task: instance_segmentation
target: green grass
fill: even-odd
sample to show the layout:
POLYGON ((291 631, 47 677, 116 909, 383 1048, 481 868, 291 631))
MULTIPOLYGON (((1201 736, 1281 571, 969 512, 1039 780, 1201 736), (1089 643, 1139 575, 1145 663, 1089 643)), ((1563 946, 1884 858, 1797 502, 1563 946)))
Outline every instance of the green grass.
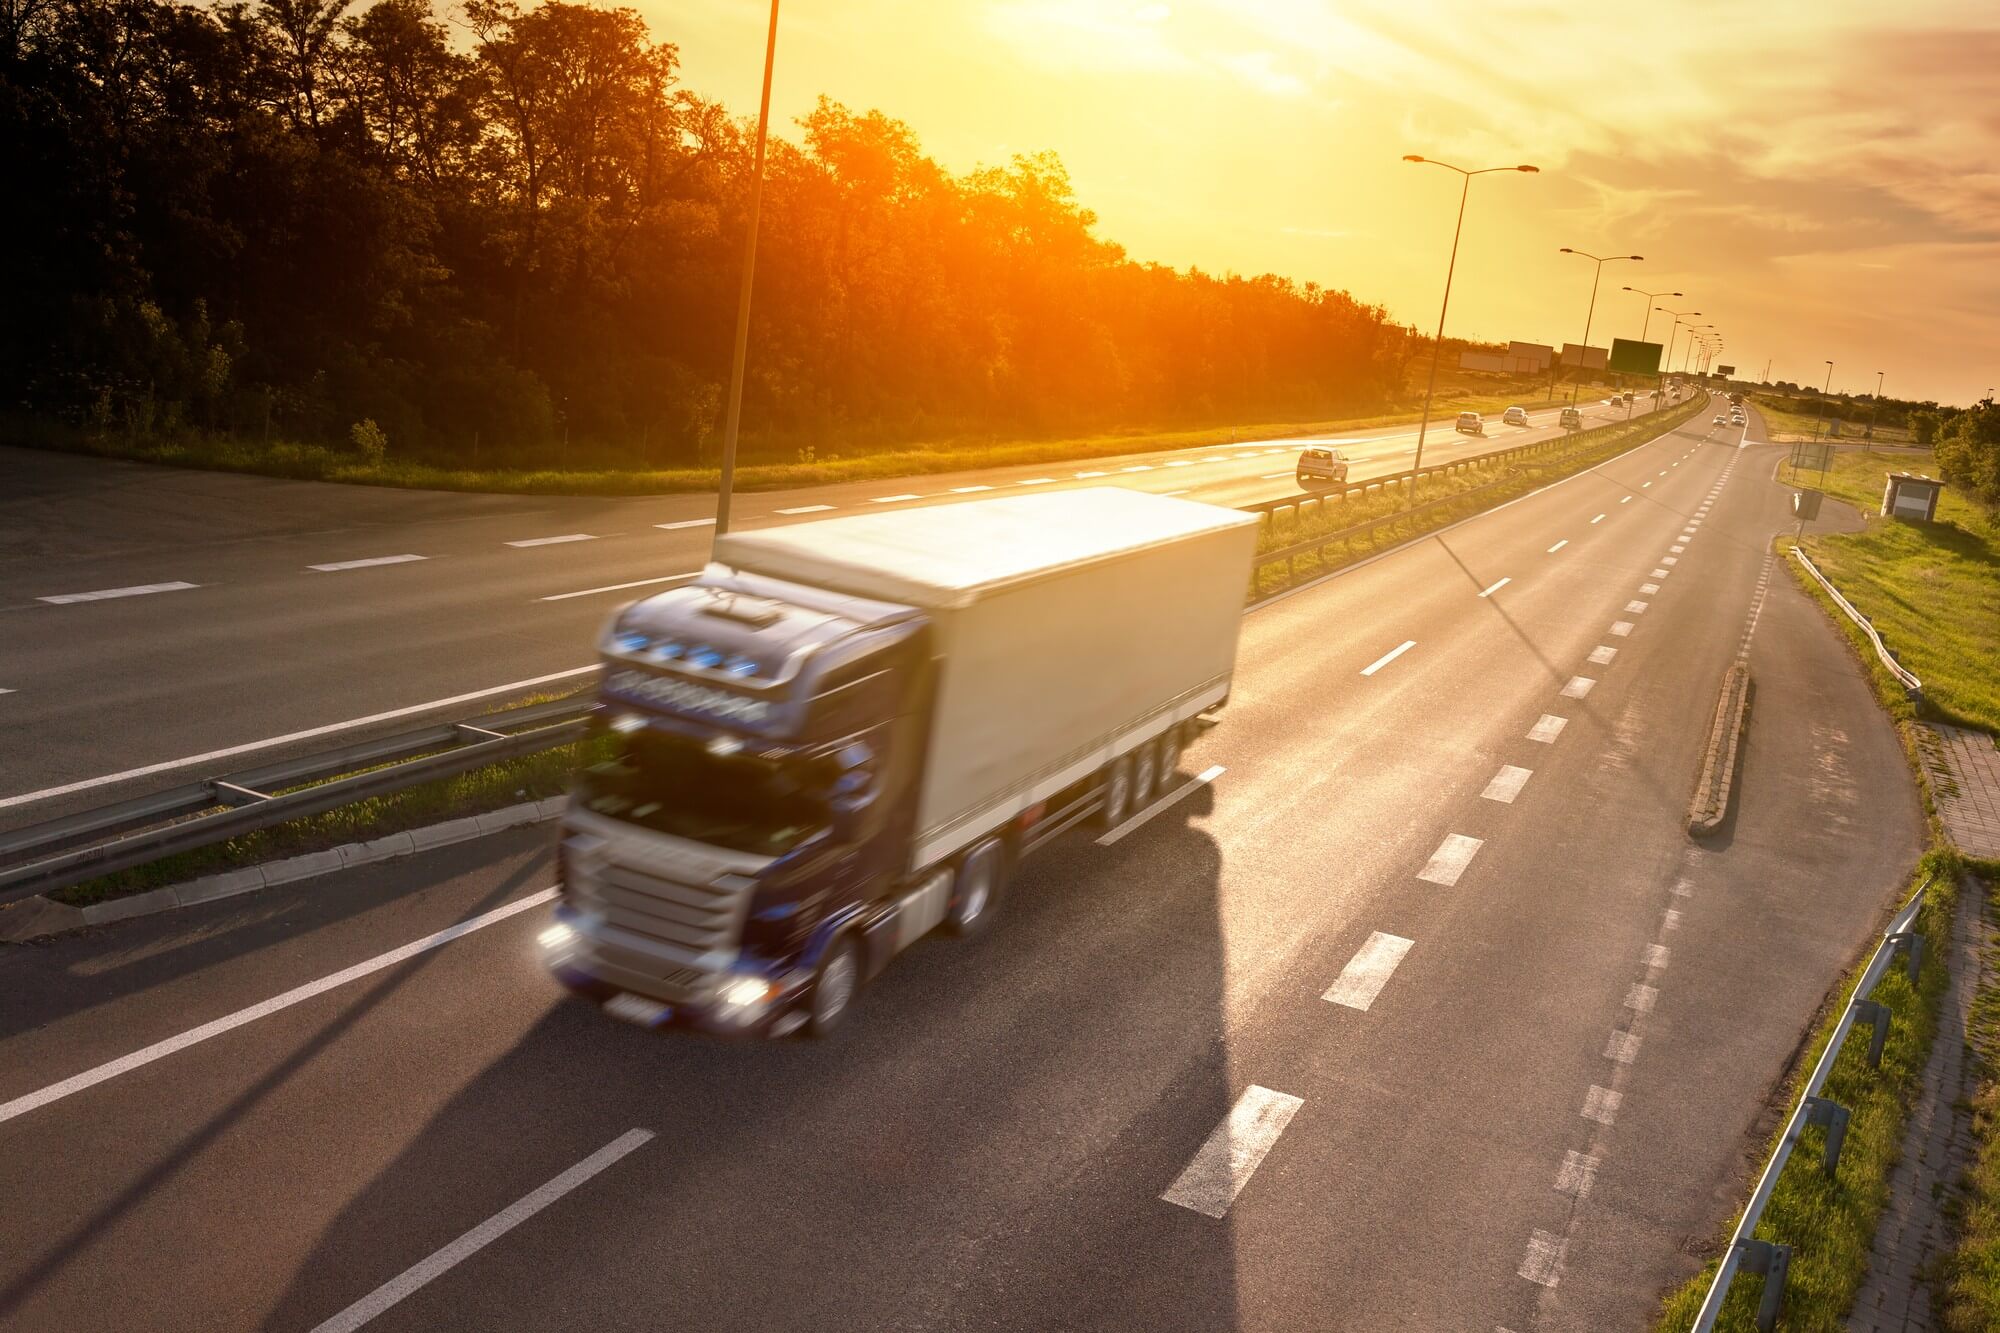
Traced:
MULTIPOLYGON (((530 494, 617 495, 715 491, 720 480, 717 467, 650 469, 465 468, 396 456, 392 440, 387 458, 372 463, 353 451, 283 441, 262 444, 225 435, 189 432, 168 439, 82 431, 41 420, 14 419, 0 429, 4 442, 166 465, 352 484, 440 490, 530 494)), ((1422 400, 1420 389, 1414 397, 1361 413, 1313 421, 1282 419, 1189 428, 1136 428, 1091 434, 1022 439, 963 437, 874 448, 845 446, 840 453, 809 447, 775 459, 773 450, 748 440, 735 477, 736 489, 748 491, 783 489, 1002 466, 1080 460, 1131 453, 1215 447, 1250 439, 1279 439, 1416 422, 1422 400)), ((1535 388, 1468 382, 1441 388, 1432 409, 1433 421, 1469 409, 1491 414, 1517 402, 1532 406, 1540 401, 1535 388)))
MULTIPOLYGON (((1821 439, 1865 440, 1868 424, 1868 406, 1859 404, 1844 406, 1829 401, 1826 415, 1816 417, 1812 400, 1801 400, 1774 395, 1752 394, 1748 401, 1764 416, 1770 439, 1775 442, 1814 438, 1816 427, 1821 439), (1842 411, 1851 415, 1840 419, 1838 436, 1830 429, 1834 413, 1842 411)), ((1914 437, 1907 427, 1877 426, 1873 441, 1882 444, 1910 444, 1914 437)))
MULTIPOLYGON (((1417 491, 1416 502, 1424 506, 1440 500, 1458 500, 1376 530, 1293 556, 1290 565, 1278 561, 1257 568, 1252 596, 1267 596, 1299 582, 1314 578, 1421 534, 1498 505, 1548 483, 1598 465, 1642 441, 1671 430, 1707 409, 1699 398, 1664 412, 1581 432, 1545 453, 1472 466, 1446 475, 1426 478, 1417 491)), ((1264 553, 1394 515, 1408 507, 1407 494, 1397 487, 1315 509, 1303 519, 1294 511, 1274 515, 1260 528, 1258 553, 1264 553)))
MULTIPOLYGON (((1889 1006, 1894 1016, 1880 1069, 1868 1068, 1869 1027, 1857 1024, 1837 1058, 1823 1094, 1849 1110, 1850 1118, 1837 1178, 1829 1181, 1822 1172, 1823 1129, 1806 1128, 1777 1184, 1755 1236, 1794 1247, 1781 1326, 1788 1333, 1841 1330, 1865 1272, 1876 1222, 1888 1196, 1888 1175, 1900 1154, 1905 1119, 1921 1084, 1946 985, 1958 862, 1949 852, 1933 851, 1924 858, 1911 885, 1937 872, 1915 924, 1926 944, 1919 980, 1913 987, 1899 959, 1870 997, 1889 1006)), ((1858 981, 1865 958, 1840 982, 1836 996, 1787 1083, 1784 1106, 1787 1119, 1804 1081, 1818 1061, 1858 981)), ((1720 1260, 1666 1298, 1656 1329, 1664 1333, 1689 1330, 1720 1260)), ((1753 1330, 1762 1280, 1745 1275, 1734 1281, 1717 1329, 1753 1330)), ((1781 1123, 1757 1169, 1777 1144, 1781 1123)), ((1740 1215, 1740 1207, 1727 1221, 1732 1230, 1740 1215)))
MULTIPOLYGON (((1937 1268, 1934 1310, 1945 1333, 1985 1333, 2000 1326, 2000 1077, 2000 985, 1989 983, 1975 993, 1969 1038, 1982 1083, 1971 1104, 1973 1133, 1981 1145, 1953 1206, 1957 1245, 1937 1268)), ((2000 886, 2000 867, 1986 866, 1989 922, 2000 908, 1990 893, 2000 886)), ((2000 946, 1989 942, 1984 963, 1987 977, 2000 976, 2000 946)))
POLYGON ((599 757, 589 747, 602 748, 602 741, 585 741, 505 760, 399 792, 364 800, 50 892, 49 898, 76 907, 123 897, 209 874, 377 838, 454 818, 477 814, 564 793, 576 768, 599 757))
MULTIPOLYGON (((1826 478, 1826 493, 1864 509, 1867 527, 1860 533, 1812 535, 1803 543, 1809 555, 1852 603, 1869 617, 1898 661, 1922 681, 1929 710, 1941 719, 2000 733, 2000 524, 1948 486, 1941 500, 1936 524, 1915 523, 1877 516, 1884 473, 1891 468, 1936 473, 1929 453, 1900 457, 1893 463, 1842 450, 1826 478)), ((1819 474, 1807 471, 1801 476, 1816 483, 1819 474)))

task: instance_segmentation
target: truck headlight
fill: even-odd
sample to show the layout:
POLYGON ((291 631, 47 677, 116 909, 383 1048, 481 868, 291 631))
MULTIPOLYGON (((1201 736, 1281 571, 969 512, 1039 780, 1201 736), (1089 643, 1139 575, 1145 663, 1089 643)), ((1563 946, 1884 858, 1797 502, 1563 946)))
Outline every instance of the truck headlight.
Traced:
POLYGON ((763 977, 740 976, 724 984, 718 994, 721 1016, 737 1021, 750 1021, 759 1016, 777 992, 777 986, 763 977))
POLYGON ((566 923, 558 922, 545 929, 538 937, 539 944, 546 950, 554 952, 566 948, 574 938, 575 933, 572 927, 566 923))

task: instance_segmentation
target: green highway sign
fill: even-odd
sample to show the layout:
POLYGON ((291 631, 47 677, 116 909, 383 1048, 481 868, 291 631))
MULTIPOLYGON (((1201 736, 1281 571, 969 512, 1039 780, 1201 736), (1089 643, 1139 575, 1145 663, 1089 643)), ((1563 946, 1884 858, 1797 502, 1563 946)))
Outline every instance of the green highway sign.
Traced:
POLYGON ((1614 339, 1608 362, 1608 369, 1615 372, 1648 375, 1657 375, 1660 370, 1663 344, 1618 338, 1614 339))

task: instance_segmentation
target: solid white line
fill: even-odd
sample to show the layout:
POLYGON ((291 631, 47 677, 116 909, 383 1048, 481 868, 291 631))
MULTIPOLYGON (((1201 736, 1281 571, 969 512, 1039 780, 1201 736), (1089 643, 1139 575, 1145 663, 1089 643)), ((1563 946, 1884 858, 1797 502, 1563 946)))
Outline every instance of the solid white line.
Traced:
POLYGON ((1560 734, 1566 725, 1567 718, 1543 714, 1527 735, 1527 739, 1542 743, 1552 743, 1560 734))
POLYGON ((1222 1218, 1302 1104, 1301 1098, 1252 1084, 1243 1093, 1169 1188, 1160 1196, 1163 1200, 1216 1219, 1222 1218))
POLYGON ((1483 840, 1463 835, 1451 834, 1446 837, 1416 878, 1446 887, 1454 886, 1482 844, 1483 840))
POLYGON ((921 498, 916 493, 904 493, 883 497, 875 497, 869 502, 878 504, 885 503, 903 502, 921 498))
POLYGON ((1479 593, 1479 598, 1487 598, 1511 582, 1511 577, 1503 577, 1479 593))
POLYGON ((1096 840, 1098 845, 1110 846, 1202 786, 1209 783, 1226 771, 1223 765, 1215 765, 1196 775, 1106 832, 1096 840))
POLYGON ((378 557, 311 565, 307 569, 322 572, 332 572, 421 561, 427 558, 416 554, 401 554, 399 555, 378 557))
POLYGON ((1405 641, 1401 645, 1385 654, 1359 673, 1363 676, 1368 678, 1415 646, 1415 641, 1405 641))
POLYGON ((951 493, 961 494, 988 491, 993 489, 992 485, 978 484, 973 485, 949 488, 951 493))
POLYGON ((537 599, 544 602, 551 602, 664 583, 682 581, 698 577, 700 570, 688 573, 645 579, 560 594, 545 596, 537 599))
POLYGON ((0 694, 10 694, 16 692, 14 689, 6 688, 0 688, 0 694))
POLYGON ((509 547, 524 548, 587 541, 597 539, 593 534, 581 533, 574 533, 555 536, 505 542, 509 547))
POLYGON ((1593 525, 1601 522, 1606 517, 1606 513, 1599 513, 1589 522, 1593 525))
POLYGON ((499 694, 524 691, 533 687, 598 671, 596 663, 567 670, 278 736, 12 796, 0 799, 0 810, 183 767, 199 764, 442 708, 499 694))
POLYGON ((1600 645, 1589 654, 1588 660, 1595 665, 1609 665, 1616 655, 1618 649, 1608 646, 1600 645))
POLYGON ((713 526, 716 521, 714 517, 702 518, 655 524, 655 528, 665 530, 678 530, 706 526, 713 526))
POLYGON ((1577 676, 1573 676, 1560 692, 1563 697, 1580 699, 1586 696, 1591 690, 1595 683, 1594 679, 1577 676))
POLYGON ((1503 765, 1498 771, 1481 794, 1482 798, 1503 803, 1513 803, 1533 770, 1510 765, 1503 765))
POLYGON ((172 1054, 386 968, 552 900, 559 890, 552 886, 266 1000, 211 1021, 1 1105, 0 1124, 4 1122, 172 1054))
POLYGON ((829 511, 836 507, 829 504, 813 504, 809 505, 783 508, 774 511, 778 514, 789 516, 829 511))
POLYGON ((312 1333, 352 1333, 394 1305, 652 1139, 653 1132, 634 1128, 606 1145, 336 1315, 316 1326, 312 1333))
POLYGON ((39 601, 52 604, 69 604, 96 601, 174 591, 194 589, 202 585, 185 582, 168 582, 163 583, 125 587, 74 594, 55 595, 39 597, 39 601))
POLYGON ((1361 1011, 1368 1010, 1413 944, 1413 940, 1375 931, 1349 962, 1334 983, 1323 995, 1323 1000, 1361 1011))

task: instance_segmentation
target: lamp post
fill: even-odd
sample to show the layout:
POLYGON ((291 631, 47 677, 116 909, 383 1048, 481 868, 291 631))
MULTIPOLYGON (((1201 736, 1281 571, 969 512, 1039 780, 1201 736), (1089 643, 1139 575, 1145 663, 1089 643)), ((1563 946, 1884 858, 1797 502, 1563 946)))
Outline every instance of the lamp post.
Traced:
POLYGON ((1671 356, 1678 331, 1683 319, 1698 317, 1703 313, 1699 311, 1680 312, 1661 307, 1655 307, 1661 313, 1667 313, 1675 316, 1663 364, 1668 373, 1672 373, 1671 356))
POLYGON ((1885 372, 1878 370, 1878 386, 1871 404, 1870 418, 1866 434, 1864 438, 1864 454, 1872 454, 1872 442, 1873 430, 1877 420, 1882 392, 1882 385, 1885 372))
POLYGON ((1589 333, 1594 312, 1594 305, 1603 263, 1617 260, 1642 261, 1642 255, 1628 255, 1598 256, 1569 247, 1561 247, 1558 253, 1571 254, 1593 260, 1595 265, 1592 290, 1582 342, 1579 349, 1579 361, 1576 378, 1572 385, 1572 406, 1575 405, 1583 372, 1586 368, 1589 333))
POLYGON ((771 0, 750 201, 741 278, 714 533, 717 539, 728 531, 740 421, 741 403, 757 242, 779 7, 779 0, 771 0))
POLYGON ((1703 331, 1714 329, 1712 323, 1702 325, 1690 325, 1691 336, 1690 342, 1684 350, 1682 369, 1682 373, 1687 373, 1692 363, 1694 347, 1698 335, 1703 331))
MULTIPOLYGON (((1642 325, 1641 343, 1645 341, 1650 324, 1650 314, 1654 311, 1653 301, 1663 295, 1681 298, 1685 294, 1679 291, 1667 292, 1648 292, 1625 285, 1622 290, 1642 295, 1646 300, 1646 309, 1642 325)), ((1656 387, 1655 403, 1657 404, 1659 391, 1656 387)), ((1665 370, 1664 364, 1661 369, 1662 376, 1665 370)), ((1630 405, 1628 405, 1628 420, 1630 415, 1630 405)))
POLYGON ((1477 175, 1503 171, 1538 174, 1539 168, 1532 165, 1522 165, 1469 170, 1418 155, 1405 154, 1403 158, 1406 162, 1435 165, 1460 174, 1462 178, 1461 200, 1457 218, 1438 324, 1434 336, 1433 354, 1409 487, 1410 502, 1413 507, 1418 473, 1421 469, 1421 461, 1442 347, 1442 336, 1459 242, 1471 178, 1477 175))
POLYGON ((1824 362, 1828 368, 1821 396, 1816 409, 1815 444, 1819 440, 1823 424, 1826 395, 1830 388, 1830 382, 1831 374, 1834 363, 1829 359, 1824 362))

